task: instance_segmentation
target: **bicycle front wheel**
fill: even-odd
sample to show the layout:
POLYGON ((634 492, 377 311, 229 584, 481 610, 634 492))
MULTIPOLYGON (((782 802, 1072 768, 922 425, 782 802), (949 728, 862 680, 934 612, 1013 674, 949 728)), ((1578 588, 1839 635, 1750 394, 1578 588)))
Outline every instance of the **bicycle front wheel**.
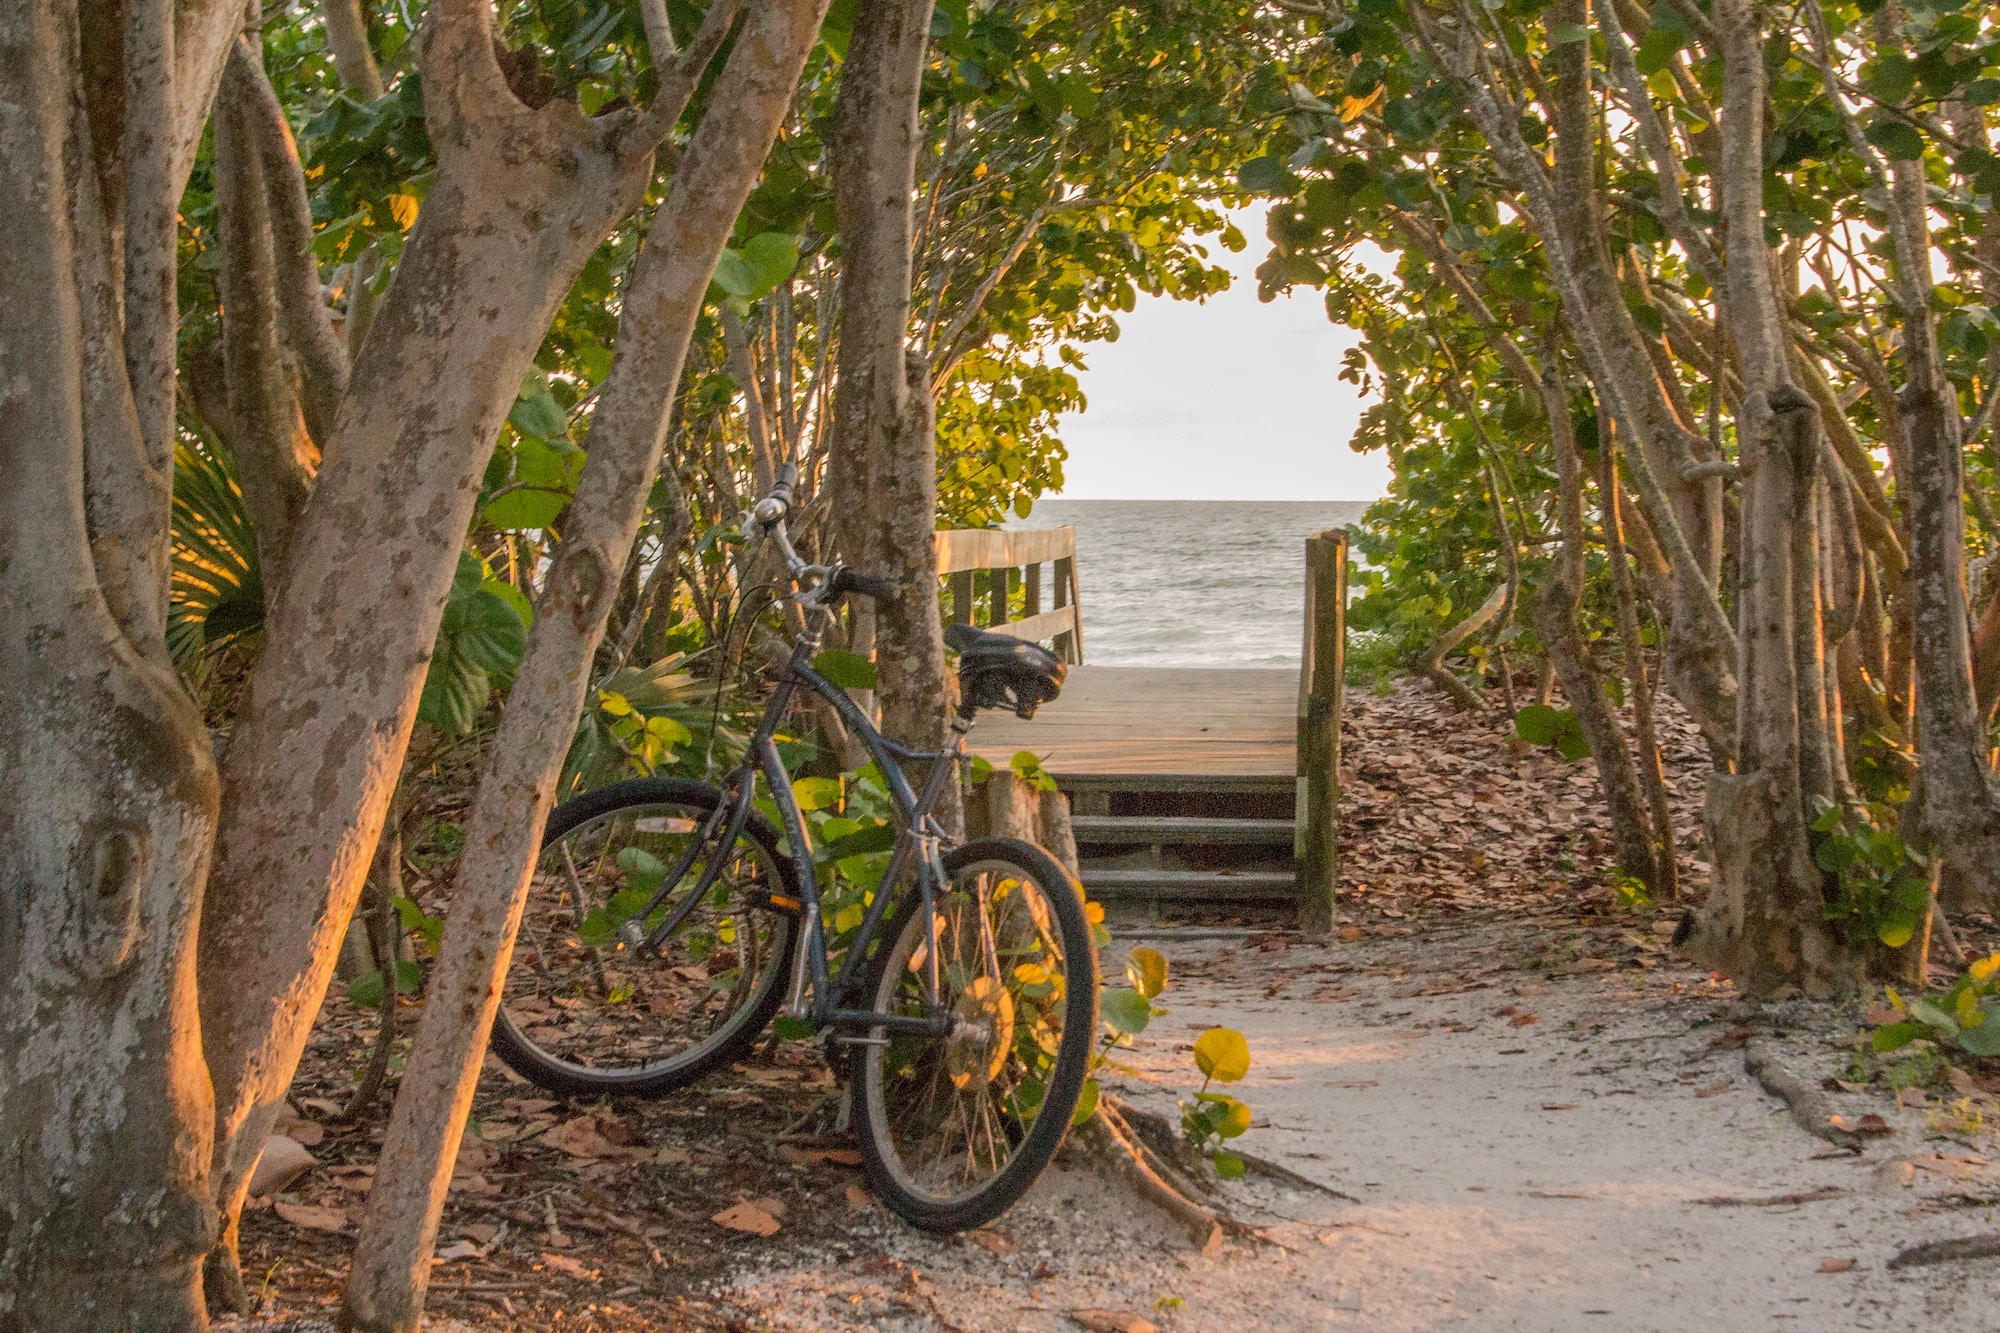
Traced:
POLYGON ((772 893, 795 899, 792 864, 778 853, 778 832, 754 811, 732 847, 721 847, 728 817, 722 791, 701 783, 676 778, 643 778, 610 785, 560 805, 550 817, 492 1036, 493 1051, 520 1075, 553 1092, 576 1095, 621 1094, 655 1097, 674 1091, 746 1054, 781 1002, 798 936, 793 915, 770 902, 772 893), (676 871, 675 883, 639 925, 647 933, 678 917, 660 950, 630 947, 623 933, 676 871), (696 901, 688 901, 712 869, 715 875, 696 901))
MULTIPOLYGON (((871 1031, 856 1070, 863 1159, 874 1190, 911 1225, 933 1232, 956 1232, 988 1223, 1017 1201, 1050 1163, 1069 1127, 1087 1079, 1097 1023, 1098 977, 1094 940, 1078 885, 1048 852, 1020 840, 997 838, 975 841, 943 857, 948 879, 934 904, 941 1000, 952 1010, 952 1032, 941 1040, 871 1031)), ((869 994, 875 1014, 922 1015, 931 931, 913 893, 872 964, 869 994)))

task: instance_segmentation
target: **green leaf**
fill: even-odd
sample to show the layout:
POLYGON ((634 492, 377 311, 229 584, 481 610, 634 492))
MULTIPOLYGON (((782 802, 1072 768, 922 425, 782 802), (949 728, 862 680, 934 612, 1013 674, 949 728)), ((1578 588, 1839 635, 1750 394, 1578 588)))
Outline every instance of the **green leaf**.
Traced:
POLYGON ((1101 1094, 1098 1080, 1087 1078, 1071 1120, 1071 1126, 1080 1126, 1094 1115, 1099 1104, 1101 1094))
POLYGON ((1243 1159, 1232 1153, 1217 1151, 1212 1159, 1218 1176, 1224 1179, 1234 1180, 1243 1178, 1246 1168, 1243 1159))
POLYGON ((483 564, 469 552, 464 552, 442 617, 420 699, 418 720, 457 736, 468 734, 485 708, 496 678, 505 682, 517 669, 525 648, 527 628, 511 601, 487 588, 483 564))
POLYGON ((1122 1034, 1137 1035, 1145 1031, 1151 1016, 1151 1002, 1135 988, 1105 988, 1100 994, 1100 1011, 1105 1023, 1115 1031, 1122 1034))
POLYGON ((803 811, 811 811, 830 808, 838 804, 844 791, 839 779, 813 776, 796 779, 792 785, 793 797, 803 811))
POLYGON ((818 1025, 807 1019, 781 1014, 774 1019, 771 1031, 779 1041, 796 1041, 808 1039, 818 1032, 818 1025))
POLYGON ((1515 717, 1516 734, 1527 743, 1535 745, 1551 745, 1561 732, 1564 719, 1564 711, 1545 705, 1529 705, 1519 710, 1515 717))
POLYGON ((840 649, 825 649, 813 658, 813 668, 831 683, 842 688, 867 690, 875 688, 877 677, 874 664, 860 654, 840 649))
POLYGON ((378 968, 361 974, 348 983, 347 994, 350 1001, 358 1006, 369 1008, 379 1008, 384 997, 384 986, 382 974, 378 968))
POLYGON ((1168 961, 1160 952, 1150 947, 1141 945, 1133 948, 1128 956, 1126 973, 1134 988, 1149 1000, 1156 999, 1164 989, 1168 976, 1168 961))
POLYGON ((1909 1010, 1912 1018, 1932 1028, 1941 1030, 1947 1033, 1956 1033, 1959 1029, 1959 1025, 1953 1016, 1928 999, 1917 998, 1910 1001, 1909 1010))
POLYGON ((1587 737, 1576 717, 1570 714, 1556 740, 1556 750, 1565 760, 1573 762, 1589 756, 1591 752, 1587 737))
POLYGON ((1587 27, 1575 24, 1564 24, 1553 29, 1549 35, 1549 46, 1554 47, 1588 41, 1591 33, 1587 27))
POLYGON ((1238 173, 1239 183, 1247 190, 1258 193, 1273 194, 1284 192, 1288 171, 1283 158, 1267 155, 1251 159, 1243 164, 1238 173))
POLYGON ((1225 1028, 1212 1028, 1202 1033, 1193 1045, 1196 1064, 1205 1077, 1230 1084, 1246 1076, 1251 1064, 1251 1055, 1245 1038, 1241 1032, 1225 1028))
POLYGON ((543 440, 549 440, 564 436, 567 431, 567 418, 545 388, 539 388, 531 394, 525 394, 517 400, 509 414, 508 421, 521 435, 543 440))
POLYGON ((1253 1118, 1251 1108, 1240 1100, 1225 1094, 1203 1093, 1197 1095, 1199 1100, 1209 1104, 1208 1121, 1214 1132, 1226 1139, 1240 1136, 1248 1130, 1253 1118))
POLYGON ((1878 1053, 1886 1053, 1898 1050, 1916 1040, 1932 1037, 1931 1029, 1924 1024, 1913 1020, 1904 1020, 1875 1029, 1871 1037, 1872 1048, 1878 1053))
POLYGON ((1909 915, 1899 912, 1892 912, 1884 915, 1877 924, 1877 939, 1888 948, 1900 948, 1909 943, 1914 933, 1915 922, 1909 915))
POLYGON ((792 236, 775 232, 766 232, 752 237, 744 246, 741 255, 752 276, 754 288, 747 294, 752 300, 773 290, 795 271, 799 258, 797 242, 792 236))
POLYGON ((756 288, 756 270, 741 251, 731 248, 724 248, 713 277, 713 285, 728 295, 742 299, 749 299, 756 288))
POLYGON ((1913 127, 1902 121, 1885 118, 1870 126, 1865 133, 1867 141, 1883 151, 1891 160, 1912 161, 1923 158, 1925 147, 1923 136, 1913 127))
POLYGON ((1962 1028, 1957 1037, 1958 1045, 1971 1054, 1985 1056, 2000 1056, 2000 1021, 1993 1021, 1995 1010, 1982 1006, 1980 1011, 1987 1019, 1976 1026, 1962 1028))
POLYGON ((1862 82, 1876 99, 1883 102, 1900 103, 1914 90, 1917 80, 1916 63, 1907 55, 1900 51, 1888 50, 1880 53, 1862 72, 1862 82))
POLYGON ((818 861, 843 861, 853 857, 888 851, 895 846, 898 834, 895 824, 883 822, 861 828, 854 832, 830 839, 822 845, 818 861))

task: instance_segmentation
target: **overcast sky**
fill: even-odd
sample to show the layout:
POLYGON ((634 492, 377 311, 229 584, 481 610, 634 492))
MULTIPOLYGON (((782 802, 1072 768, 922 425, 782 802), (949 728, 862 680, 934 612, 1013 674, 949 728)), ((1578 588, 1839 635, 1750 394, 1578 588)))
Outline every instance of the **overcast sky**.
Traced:
POLYGON ((1357 335, 1328 321, 1320 292, 1303 290, 1267 305, 1258 301, 1254 271, 1268 249, 1260 210, 1236 218, 1250 245, 1232 256, 1213 237, 1205 241, 1211 257, 1237 275, 1229 290, 1202 303, 1142 297, 1134 312, 1120 317, 1120 341, 1088 345, 1088 368, 1080 377, 1089 408, 1064 418, 1060 430, 1069 450, 1062 496, 1073 498, 1369 500, 1381 495, 1389 475, 1384 454, 1356 455, 1346 445, 1364 403, 1353 385, 1338 379, 1342 355, 1357 335))

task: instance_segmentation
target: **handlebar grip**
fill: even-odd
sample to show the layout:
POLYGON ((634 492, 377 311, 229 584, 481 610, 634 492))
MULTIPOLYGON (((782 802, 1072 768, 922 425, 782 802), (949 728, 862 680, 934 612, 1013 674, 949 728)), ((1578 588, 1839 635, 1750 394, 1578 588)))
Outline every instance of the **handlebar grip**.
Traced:
POLYGON ((887 578, 862 574, 843 565, 837 567, 830 576, 828 583, 831 594, 837 596, 855 593, 874 599, 893 597, 897 590, 895 582, 887 578))
POLYGON ((775 483, 769 497, 789 509, 793 498, 793 491, 798 475, 798 466, 792 462, 786 462, 778 466, 775 483))

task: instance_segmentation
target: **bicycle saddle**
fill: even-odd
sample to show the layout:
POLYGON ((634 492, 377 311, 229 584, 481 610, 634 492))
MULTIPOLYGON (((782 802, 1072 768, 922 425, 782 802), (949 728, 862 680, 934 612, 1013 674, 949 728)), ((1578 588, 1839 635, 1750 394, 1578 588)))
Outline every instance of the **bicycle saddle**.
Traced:
POLYGON ((1066 674, 1064 664, 1050 651, 1034 643, 956 623, 946 628, 946 643, 961 655, 958 671, 960 686, 959 713, 967 718, 981 708, 1008 707, 1023 719, 1031 719, 1038 707, 1057 698, 1066 674))

